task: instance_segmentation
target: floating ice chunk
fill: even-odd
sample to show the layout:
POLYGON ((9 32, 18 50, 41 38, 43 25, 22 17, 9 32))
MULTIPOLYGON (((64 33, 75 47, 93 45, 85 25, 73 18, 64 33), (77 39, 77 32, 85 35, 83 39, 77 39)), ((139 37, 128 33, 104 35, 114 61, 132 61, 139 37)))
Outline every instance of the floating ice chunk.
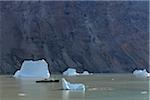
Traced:
POLYGON ((143 95, 148 93, 146 92, 148 91, 141 91, 141 95, 142 93, 143 95))
POLYGON ((137 77, 146 78, 146 77, 150 77, 150 73, 147 72, 145 68, 144 70, 136 70, 132 73, 137 77))
POLYGON ((90 73, 87 71, 82 72, 84 73, 77 73, 76 70, 77 69, 69 68, 64 72, 63 71, 63 75, 71 76, 82 75, 92 75, 94 73, 90 73))
POLYGON ((110 80, 114 81, 116 79, 113 78, 110 80))
POLYGON ((85 85, 80 83, 76 84, 71 84, 73 83, 67 82, 63 77, 62 79, 62 85, 64 90, 80 90, 85 91, 85 85))
POLYGON ((70 68, 68 68, 64 73, 63 71, 63 75, 72 76, 78 75, 80 74, 76 72, 76 69, 70 68))
POLYGON ((91 74, 87 71, 85 71, 81 74, 84 75, 88 75, 91 74))
POLYGON ((39 60, 35 61, 30 60, 24 61, 22 65, 20 70, 16 71, 15 75, 14 76, 14 77, 19 78, 49 78, 50 76, 49 70, 48 69, 48 65, 44 59, 43 60, 39 60))
POLYGON ((82 73, 78 75, 92 75, 94 73, 90 73, 87 71, 85 71, 82 73))
POLYGON ((18 93, 18 96, 26 96, 26 94, 24 93, 18 93))

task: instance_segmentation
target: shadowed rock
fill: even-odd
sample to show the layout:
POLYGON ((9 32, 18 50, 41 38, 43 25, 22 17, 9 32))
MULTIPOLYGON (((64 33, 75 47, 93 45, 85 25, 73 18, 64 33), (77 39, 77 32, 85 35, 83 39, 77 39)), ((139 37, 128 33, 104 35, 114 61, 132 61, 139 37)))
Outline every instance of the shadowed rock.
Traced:
POLYGON ((88 1, 83 2, 77 1, 79 2, 57 2, 53 1, 49 2, 47 1, 43 2, 39 1, 35 2, 31 1, 18 1, 6 2, 0 1, 0 74, 7 74, 5 73, 13 74, 18 68, 19 70, 23 61, 28 59, 36 60, 45 58, 49 65, 49 69, 51 73, 61 73, 69 67, 76 68, 78 72, 82 72, 86 70, 90 72, 131 72, 135 69, 148 69, 149 65, 148 66, 149 58, 148 60, 149 51, 148 47, 149 43, 149 2, 147 1, 101 1, 88 2, 88 1))

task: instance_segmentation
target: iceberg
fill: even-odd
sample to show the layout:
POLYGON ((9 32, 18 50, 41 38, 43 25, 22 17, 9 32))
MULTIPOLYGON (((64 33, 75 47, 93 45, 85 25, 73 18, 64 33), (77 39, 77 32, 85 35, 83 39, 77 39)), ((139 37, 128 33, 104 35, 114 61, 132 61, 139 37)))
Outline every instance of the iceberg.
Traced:
POLYGON ((76 72, 76 69, 70 68, 68 68, 64 73, 63 71, 63 75, 72 76, 78 75, 80 74, 76 72))
POLYGON ((76 83, 76 85, 74 82, 74 84, 66 81, 63 77, 62 80, 62 86, 64 90, 80 90, 85 91, 85 85, 80 83, 76 83))
POLYGON ((30 60, 24 61, 22 65, 20 70, 16 71, 15 75, 13 76, 16 78, 49 78, 50 76, 49 69, 48 71, 48 66, 47 62, 43 59, 41 60, 34 61, 30 60))
POLYGON ((144 78, 150 77, 150 73, 147 72, 145 68, 144 70, 136 70, 132 73, 137 77, 144 78))
POLYGON ((85 71, 82 73, 78 75, 93 75, 93 73, 89 73, 88 71, 85 71))
POLYGON ((63 75, 71 76, 82 75, 92 75, 94 73, 90 73, 87 71, 82 72, 84 73, 78 73, 77 74, 76 69, 72 68, 68 68, 67 70, 63 72, 63 75))
POLYGON ((85 71, 81 74, 84 75, 88 75, 91 74, 87 71, 85 71))

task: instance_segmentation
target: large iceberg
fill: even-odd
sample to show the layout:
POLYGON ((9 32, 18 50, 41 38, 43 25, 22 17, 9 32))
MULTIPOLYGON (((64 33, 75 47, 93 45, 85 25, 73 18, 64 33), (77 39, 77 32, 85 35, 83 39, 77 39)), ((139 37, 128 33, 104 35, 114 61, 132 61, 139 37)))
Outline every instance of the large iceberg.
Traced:
POLYGON ((72 76, 78 75, 80 74, 76 72, 76 69, 70 68, 68 68, 64 73, 63 71, 63 75, 72 76))
POLYGON ((41 60, 34 61, 30 60, 24 61, 22 65, 20 70, 19 70, 15 73, 14 77, 19 78, 49 78, 50 76, 49 69, 48 71, 48 66, 47 62, 43 59, 41 60))
POLYGON ((85 91, 85 85, 80 83, 76 83, 76 85, 74 82, 74 84, 66 81, 63 77, 62 80, 62 86, 64 90, 80 90, 85 91))
POLYGON ((136 70, 132 73, 137 77, 144 78, 150 77, 150 73, 147 72, 145 68, 144 70, 136 70))

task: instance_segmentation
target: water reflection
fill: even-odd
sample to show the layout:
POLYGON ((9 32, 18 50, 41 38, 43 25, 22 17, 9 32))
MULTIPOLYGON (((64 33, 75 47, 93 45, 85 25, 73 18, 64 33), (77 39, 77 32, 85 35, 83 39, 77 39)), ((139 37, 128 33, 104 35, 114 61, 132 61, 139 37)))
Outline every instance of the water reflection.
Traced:
POLYGON ((58 83, 47 83, 49 84, 45 83, 44 84, 42 83, 35 83, 35 81, 29 80, 18 80, 19 86, 19 91, 18 96, 21 97, 21 100, 42 100, 44 97, 44 100, 50 100, 51 97, 53 99, 51 100, 56 100, 54 99, 60 100, 58 99, 67 100, 71 100, 71 98, 80 98, 80 100, 84 99, 84 97, 85 91, 75 90, 77 91, 63 90, 61 88, 61 83, 57 84, 58 83))
MULTIPOLYGON (((86 86, 86 90, 84 91, 72 91, 62 90, 62 86, 60 81, 60 83, 36 83, 35 80, 25 80, 15 79, 12 77, 4 76, 0 76, 0 100, 101 100, 149 100, 149 78, 148 80, 144 80, 136 78, 129 74, 123 75, 117 74, 113 75, 107 74, 109 75, 97 75, 85 76, 71 77, 67 77, 69 81, 74 82, 80 83, 84 83, 86 86), (111 79, 115 77, 115 81, 111 79)), ((61 79, 60 75, 59 78, 61 79)))
POLYGON ((49 85, 48 84, 42 85, 44 84, 36 84, 35 81, 27 80, 18 80, 19 90, 18 96, 22 97, 21 98, 21 100, 36 100, 41 99, 42 100, 44 98, 46 100, 50 99, 49 98, 48 94, 49 92, 49 87, 48 89, 49 85))
POLYGON ((77 99, 80 98, 78 99, 83 100, 85 96, 85 91, 76 90, 74 91, 67 90, 63 90, 63 97, 62 95, 63 99, 64 100, 71 100, 71 98, 75 98, 77 99))

